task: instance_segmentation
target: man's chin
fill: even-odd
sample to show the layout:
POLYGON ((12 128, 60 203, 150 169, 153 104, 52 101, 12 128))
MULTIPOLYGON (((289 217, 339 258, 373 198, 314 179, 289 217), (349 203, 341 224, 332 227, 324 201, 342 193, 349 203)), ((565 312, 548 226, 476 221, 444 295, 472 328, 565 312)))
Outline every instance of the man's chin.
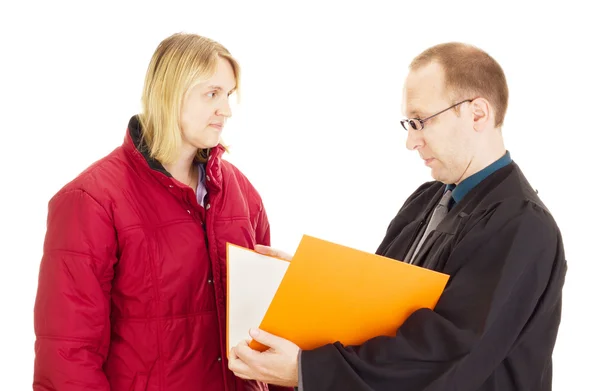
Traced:
POLYGON ((447 185, 449 184, 453 184, 454 183, 446 174, 445 176, 443 172, 439 172, 439 170, 432 169, 431 172, 431 177, 436 181, 442 182, 443 183, 447 185))

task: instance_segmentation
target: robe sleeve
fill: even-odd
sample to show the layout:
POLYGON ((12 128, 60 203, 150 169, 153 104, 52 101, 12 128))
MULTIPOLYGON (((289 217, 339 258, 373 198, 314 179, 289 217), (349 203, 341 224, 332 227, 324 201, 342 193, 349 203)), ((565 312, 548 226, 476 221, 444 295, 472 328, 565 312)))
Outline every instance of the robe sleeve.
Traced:
POLYGON ((381 390, 474 390, 479 388, 511 351, 521 336, 527 332, 528 325, 538 317, 552 317, 560 303, 560 294, 564 277, 563 272, 562 244, 559 231, 551 216, 538 205, 523 201, 505 201, 480 217, 451 253, 447 265, 455 265, 451 278, 434 311, 425 308, 415 311, 398 330, 395 337, 376 337, 359 346, 344 346, 339 342, 301 353, 303 391, 339 390, 350 391, 381 390))

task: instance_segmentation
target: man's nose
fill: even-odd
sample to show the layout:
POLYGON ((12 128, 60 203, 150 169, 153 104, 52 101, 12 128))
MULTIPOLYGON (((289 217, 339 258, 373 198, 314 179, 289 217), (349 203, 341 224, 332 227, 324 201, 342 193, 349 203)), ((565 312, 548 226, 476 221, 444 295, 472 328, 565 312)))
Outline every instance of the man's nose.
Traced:
POLYGON ((424 141, 422 135, 422 131, 418 130, 411 129, 407 131, 408 133, 406 141, 406 148, 409 150, 417 150, 422 147, 423 147, 424 143, 424 141))

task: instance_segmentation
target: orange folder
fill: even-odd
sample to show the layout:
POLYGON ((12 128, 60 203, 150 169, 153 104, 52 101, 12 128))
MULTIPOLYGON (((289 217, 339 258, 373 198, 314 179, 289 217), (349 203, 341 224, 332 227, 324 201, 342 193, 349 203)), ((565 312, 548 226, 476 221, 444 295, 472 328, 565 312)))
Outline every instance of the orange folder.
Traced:
MULTIPOLYGON (((360 344, 376 336, 394 336, 401 325, 415 310, 422 308, 434 309, 449 279, 448 275, 374 254, 361 251, 306 235, 302 239, 296 252, 288 266, 259 326, 263 330, 292 341, 302 349, 311 349, 338 341, 346 345, 360 344)), ((267 348, 252 340, 249 345, 256 350, 263 351, 267 348)), ((257 282, 247 281, 251 285, 257 282)))

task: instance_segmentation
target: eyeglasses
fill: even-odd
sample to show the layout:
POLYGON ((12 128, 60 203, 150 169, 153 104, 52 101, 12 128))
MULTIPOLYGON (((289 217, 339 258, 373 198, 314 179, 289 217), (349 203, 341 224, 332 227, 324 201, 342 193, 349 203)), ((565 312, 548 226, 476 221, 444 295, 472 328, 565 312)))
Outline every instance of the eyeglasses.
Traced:
POLYGON ((449 107, 443 110, 424 119, 406 119, 399 121, 405 130, 409 131, 409 125, 414 130, 421 130, 424 128, 425 122, 436 116, 445 112, 457 106, 466 102, 471 102, 475 99, 467 99, 469 100, 464 100, 449 107))

